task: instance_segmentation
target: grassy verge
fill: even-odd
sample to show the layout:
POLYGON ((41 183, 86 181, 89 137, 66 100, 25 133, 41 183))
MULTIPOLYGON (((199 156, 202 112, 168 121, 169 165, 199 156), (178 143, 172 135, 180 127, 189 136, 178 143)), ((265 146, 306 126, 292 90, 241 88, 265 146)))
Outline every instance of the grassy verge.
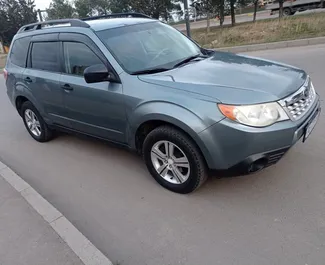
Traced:
POLYGON ((288 40, 307 38, 325 36, 325 12, 320 13, 310 14, 288 17, 281 20, 277 19, 260 20, 255 23, 252 22, 242 23, 234 27, 226 26, 222 27, 211 27, 210 32, 206 34, 206 28, 192 30, 192 37, 199 43, 205 47, 210 48, 216 48, 233 46, 254 44, 274 42, 288 40))

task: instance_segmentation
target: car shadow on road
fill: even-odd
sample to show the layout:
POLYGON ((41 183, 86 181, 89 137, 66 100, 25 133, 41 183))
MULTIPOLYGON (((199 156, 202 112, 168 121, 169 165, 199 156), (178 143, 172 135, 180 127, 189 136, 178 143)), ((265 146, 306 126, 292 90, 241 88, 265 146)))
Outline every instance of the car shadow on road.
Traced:
MULTIPOLYGON (((239 197, 264 196, 262 197, 274 196, 274 193, 283 192, 287 190, 297 189, 297 181, 303 181, 304 172, 294 167, 297 164, 309 166, 303 148, 305 146, 295 146, 276 164, 256 173, 245 175, 230 175, 225 172, 211 176, 205 184, 193 193, 185 196, 201 197, 210 198, 222 195, 239 197)), ((75 143, 79 149, 84 149, 85 152, 94 152, 98 156, 103 157, 107 156, 107 160, 113 158, 113 163, 118 167, 123 167, 123 165, 128 165, 125 172, 129 172, 128 176, 134 178, 141 183, 144 181, 150 181, 146 185, 155 186, 156 190, 163 189, 153 179, 148 172, 142 160, 141 156, 133 152, 129 152, 127 148, 108 142, 98 139, 82 135, 60 133, 58 140, 66 142, 75 143), (118 161, 124 162, 118 165, 118 161)))

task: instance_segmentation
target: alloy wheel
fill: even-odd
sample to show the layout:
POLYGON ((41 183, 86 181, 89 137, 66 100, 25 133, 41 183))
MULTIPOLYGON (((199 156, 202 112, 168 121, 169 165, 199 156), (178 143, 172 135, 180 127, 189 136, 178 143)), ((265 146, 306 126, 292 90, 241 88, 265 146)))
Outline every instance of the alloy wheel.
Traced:
POLYGON ((34 136, 39 137, 40 137, 42 131, 40 123, 36 115, 32 110, 28 109, 26 109, 24 115, 27 126, 30 131, 34 136))
POLYGON ((189 178, 190 174, 190 166, 188 158, 185 154, 178 146, 171 142, 163 140, 165 141, 159 141, 152 146, 151 153, 151 160, 154 167, 158 174, 164 179, 169 182, 173 184, 181 184, 185 182, 189 178))

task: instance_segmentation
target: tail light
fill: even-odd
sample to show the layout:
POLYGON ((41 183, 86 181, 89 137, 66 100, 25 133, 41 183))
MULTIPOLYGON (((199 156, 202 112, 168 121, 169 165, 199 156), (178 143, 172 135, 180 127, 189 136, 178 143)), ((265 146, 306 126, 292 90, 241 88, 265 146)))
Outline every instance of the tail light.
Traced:
POLYGON ((5 68, 3 73, 4 75, 4 79, 7 80, 8 76, 8 72, 5 68))

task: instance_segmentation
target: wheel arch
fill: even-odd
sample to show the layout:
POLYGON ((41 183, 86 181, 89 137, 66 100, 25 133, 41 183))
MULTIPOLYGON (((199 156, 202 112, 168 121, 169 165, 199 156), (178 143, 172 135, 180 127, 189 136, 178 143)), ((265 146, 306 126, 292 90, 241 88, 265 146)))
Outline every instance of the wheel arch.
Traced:
POLYGON ((30 101, 27 97, 20 95, 16 97, 15 100, 15 105, 16 109, 20 116, 22 116, 21 110, 22 106, 26 101, 30 101))
POLYGON ((168 108, 160 108, 159 111, 148 113, 146 114, 142 112, 136 113, 140 115, 133 116, 129 121, 130 122, 129 133, 129 139, 128 140, 130 147, 140 153, 141 153, 143 143, 145 138, 151 131, 160 126, 167 125, 171 126, 179 130, 191 139, 198 148, 207 164, 209 164, 211 160, 208 150, 199 135, 199 133, 205 129, 210 126, 206 122, 196 115, 190 112, 183 108, 176 106, 169 105, 168 108), (174 109, 174 114, 176 115, 171 115, 172 109, 174 109))
POLYGON ((14 102, 17 112, 18 110, 19 115, 21 115, 20 110, 21 107, 24 102, 29 101, 30 101, 45 119, 46 116, 44 110, 44 109, 40 103, 38 101, 33 95, 31 91, 27 88, 23 86, 17 86, 14 93, 14 102))

